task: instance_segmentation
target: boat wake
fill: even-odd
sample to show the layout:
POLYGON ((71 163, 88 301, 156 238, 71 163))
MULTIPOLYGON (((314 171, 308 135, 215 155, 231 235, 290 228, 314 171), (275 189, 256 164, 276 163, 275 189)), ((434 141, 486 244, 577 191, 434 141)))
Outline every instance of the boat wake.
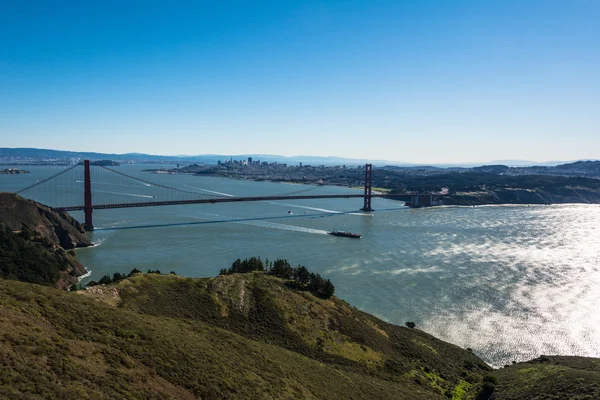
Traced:
POLYGON ((262 221, 236 221, 235 223, 252 226, 281 230, 299 232, 317 234, 322 234, 326 235, 328 231, 289 225, 272 222, 262 221))
POLYGON ((209 193, 215 194, 227 197, 235 197, 234 195, 221 192, 204 189, 184 184, 183 186, 197 190, 204 192, 209 193))
POLYGON ((95 189, 93 190, 96 192, 111 194, 123 196, 137 197, 144 198, 155 198, 155 196, 147 195, 134 194, 124 193, 114 192, 101 190, 95 189))
POLYGON ((357 215, 360 216, 372 216, 372 214, 367 213, 351 212, 347 212, 332 210, 325 209, 321 208, 305 206, 295 204, 291 204, 274 202, 269 202, 269 204, 272 204, 280 206, 300 208, 314 211, 318 211, 326 213, 335 214, 357 215))
POLYGON ((273 222, 266 221, 258 219, 239 220, 233 219, 233 217, 225 216, 218 214, 208 213, 204 214, 212 217, 223 218, 232 218, 230 221, 221 221, 251 226, 273 229, 299 232, 317 234, 322 234, 326 235, 328 232, 324 230, 320 230, 316 229, 301 227, 273 222))

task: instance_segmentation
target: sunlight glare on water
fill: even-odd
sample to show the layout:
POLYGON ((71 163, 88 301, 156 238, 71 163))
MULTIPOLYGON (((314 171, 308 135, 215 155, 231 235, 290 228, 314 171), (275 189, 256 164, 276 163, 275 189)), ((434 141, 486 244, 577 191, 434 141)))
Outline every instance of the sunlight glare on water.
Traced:
MULTIPOLYGON (((375 213, 365 214, 358 211, 362 204, 360 199, 318 199, 289 201, 157 207, 94 211, 96 231, 91 236, 100 246, 77 250, 78 257, 96 280, 106 273, 127 272, 134 268, 159 270, 192 277, 211 277, 240 257, 288 258, 293 265, 302 264, 332 280, 336 288, 336 295, 358 308, 392 323, 402 325, 407 321, 414 321, 418 328, 462 347, 469 347, 486 361, 496 366, 527 360, 545 354, 600 356, 600 247, 600 206, 594 205, 445 207, 411 210, 394 201, 374 199, 375 213), (356 240, 325 235, 333 229, 362 233, 363 239, 356 240)), ((298 191, 297 185, 181 175, 158 175, 140 171, 143 167, 121 166, 119 170, 161 184, 208 193, 255 196, 298 191)), ((2 178, 0 189, 13 190, 45 175, 33 167, 32 174, 2 178)), ((349 193, 351 188, 315 188, 330 194, 349 193)), ((74 216, 81 220, 82 214, 74 212, 74 216)), ((57 171, 50 168, 48 175, 57 171)))

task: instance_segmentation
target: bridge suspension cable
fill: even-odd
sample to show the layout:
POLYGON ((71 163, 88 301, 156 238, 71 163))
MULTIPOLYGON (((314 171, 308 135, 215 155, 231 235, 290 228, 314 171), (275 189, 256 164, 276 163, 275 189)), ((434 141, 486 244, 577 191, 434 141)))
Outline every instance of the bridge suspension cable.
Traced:
POLYGON ((59 176, 64 174, 74 169, 80 165, 76 164, 60 172, 33 184, 26 187, 14 193, 19 194, 20 194, 31 189, 35 187, 43 184, 58 177, 59 176))
MULTIPOLYGON (((200 195, 199 193, 171 187, 151 182, 138 178, 123 173, 104 166, 100 166, 106 170, 133 180, 140 182, 146 185, 150 185, 156 187, 158 187, 175 191, 189 194, 200 195)), ((214 197, 229 197, 224 195, 216 195, 216 193, 214 197)))

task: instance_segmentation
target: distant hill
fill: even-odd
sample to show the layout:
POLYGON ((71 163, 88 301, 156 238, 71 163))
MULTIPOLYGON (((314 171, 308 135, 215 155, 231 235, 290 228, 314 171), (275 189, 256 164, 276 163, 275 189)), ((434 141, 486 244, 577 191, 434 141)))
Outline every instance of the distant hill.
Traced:
POLYGON ((244 160, 251 156, 254 160, 287 163, 294 166, 301 162, 305 164, 324 165, 339 165, 344 164, 353 165, 364 164, 368 162, 372 162, 383 165, 389 162, 378 160, 355 159, 338 157, 298 156, 289 157, 280 155, 258 154, 245 154, 233 155, 229 154, 217 155, 211 154, 167 156, 138 153, 113 154, 89 152, 83 152, 27 148, 0 148, 0 161, 9 162, 22 162, 48 160, 79 160, 83 159, 98 160, 110 160, 118 162, 191 162, 215 164, 219 161, 224 161, 232 158, 236 160, 244 160))
POLYGON ((370 159, 361 159, 331 156, 312 156, 308 155, 290 156, 267 154, 219 154, 177 155, 168 156, 139 153, 114 154, 110 153, 84 152, 29 148, 0 148, 0 162, 22 162, 46 160, 80 160, 84 159, 97 160, 110 160, 118 162, 151 162, 164 163, 171 162, 182 163, 190 162, 212 164, 232 158, 236 160, 244 160, 250 157, 256 160, 285 163, 295 166, 299 163, 315 165, 361 165, 367 163, 372 163, 376 166, 381 167, 386 166, 414 168, 463 168, 467 169, 487 165, 506 165, 512 167, 545 166, 554 166, 566 163, 562 161, 539 162, 523 160, 510 160, 483 162, 446 163, 430 164, 431 166, 420 164, 397 161, 370 159))

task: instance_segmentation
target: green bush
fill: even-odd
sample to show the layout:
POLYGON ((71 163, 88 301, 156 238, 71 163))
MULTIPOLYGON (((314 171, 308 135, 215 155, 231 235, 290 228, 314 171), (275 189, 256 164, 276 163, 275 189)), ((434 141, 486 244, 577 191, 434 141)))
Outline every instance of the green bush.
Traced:
POLYGON ((60 277, 60 271, 65 271, 68 267, 68 261, 64 252, 62 254, 49 251, 49 244, 33 242, 27 239, 32 237, 30 231, 26 229, 17 234, 4 225, 0 225, 0 278, 9 279, 51 286, 55 285, 60 277))
POLYGON ((486 374, 483 379, 483 382, 487 382, 493 384, 493 385, 497 385, 498 384, 498 380, 497 377, 491 374, 486 374))
POLYGON ((253 257, 243 260, 239 259, 235 260, 230 268, 220 270, 219 275, 228 275, 238 273, 247 273, 255 271, 265 271, 280 278, 288 280, 287 286, 299 290, 308 290, 317 296, 328 300, 335 293, 335 288, 329 279, 325 280, 321 275, 309 272, 307 268, 303 266, 299 266, 296 268, 291 267, 290 263, 285 259, 278 259, 270 264, 268 258, 264 264, 259 257, 253 257))

